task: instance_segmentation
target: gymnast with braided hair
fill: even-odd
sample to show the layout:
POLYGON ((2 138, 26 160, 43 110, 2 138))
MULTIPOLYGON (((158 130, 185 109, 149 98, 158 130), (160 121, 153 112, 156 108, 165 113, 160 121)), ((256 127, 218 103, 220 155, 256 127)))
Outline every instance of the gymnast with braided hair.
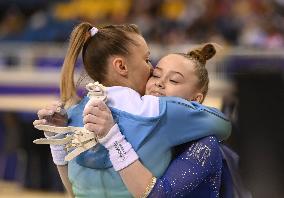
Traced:
MULTIPOLYGON (((154 69, 153 76, 149 79, 152 68, 149 58, 150 54, 147 44, 135 25, 112 25, 96 28, 88 23, 81 23, 72 32, 69 46, 62 70, 61 91, 61 101, 38 111, 39 119, 33 122, 35 126, 42 124, 61 126, 83 127, 97 135, 100 144, 84 152, 69 162, 65 161, 66 152, 63 147, 51 145, 51 152, 63 182, 68 192, 76 197, 147 197, 158 178, 162 177, 172 158, 172 148, 181 144, 194 141, 212 135, 208 141, 214 144, 229 137, 231 126, 229 120, 218 110, 200 104, 204 99, 205 95, 196 91, 201 90, 207 93, 208 85, 202 73, 202 84, 198 83, 200 78, 195 76, 195 72, 190 73, 195 78, 189 79, 191 84, 197 83, 196 89, 188 90, 188 98, 182 99, 183 95, 169 94, 168 97, 154 87, 164 86, 153 81, 157 76, 158 68, 154 69), (85 70, 92 80, 101 82, 106 87, 107 99, 106 103, 91 100, 86 96, 81 99, 77 96, 73 78, 74 68, 76 60, 81 51, 85 70), (144 190, 136 190, 129 185, 129 180, 122 175, 123 171, 130 170, 138 164, 140 168, 147 167, 148 173, 145 178, 139 181, 144 190), (57 114, 63 103, 67 109, 67 114, 57 114)), ((191 62, 198 63, 205 61, 210 57, 201 60, 202 56, 183 54, 168 55, 186 58, 182 61, 187 62, 187 56, 191 62)), ((206 149, 206 153, 201 160, 204 165, 212 154, 206 149)), ((176 73, 170 83, 175 84, 180 76, 176 73)), ((178 89, 178 85, 171 90, 178 89)), ((135 172, 141 176, 145 174, 135 172)))

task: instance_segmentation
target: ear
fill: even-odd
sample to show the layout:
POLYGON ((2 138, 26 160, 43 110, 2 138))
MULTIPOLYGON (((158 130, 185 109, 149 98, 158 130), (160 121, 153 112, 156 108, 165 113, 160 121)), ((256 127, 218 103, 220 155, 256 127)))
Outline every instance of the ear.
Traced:
POLYGON ((193 101, 197 101, 195 102, 201 103, 202 102, 204 97, 202 93, 197 93, 193 99, 191 100, 193 101))
POLYGON ((124 58, 122 57, 114 57, 112 61, 112 65, 114 69, 119 75, 123 76, 127 76, 128 74, 128 67, 126 66, 126 62, 124 58))

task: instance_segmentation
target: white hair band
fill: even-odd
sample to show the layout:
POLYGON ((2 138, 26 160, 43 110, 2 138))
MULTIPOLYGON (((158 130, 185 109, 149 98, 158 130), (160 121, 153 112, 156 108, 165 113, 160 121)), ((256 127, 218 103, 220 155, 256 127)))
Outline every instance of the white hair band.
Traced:
POLYGON ((91 37, 92 36, 94 36, 98 31, 99 30, 95 27, 92 27, 90 30, 91 37))

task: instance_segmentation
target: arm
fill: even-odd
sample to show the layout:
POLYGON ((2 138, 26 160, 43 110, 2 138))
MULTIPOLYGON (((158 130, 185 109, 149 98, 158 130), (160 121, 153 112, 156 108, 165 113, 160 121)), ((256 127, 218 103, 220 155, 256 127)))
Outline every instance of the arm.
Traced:
MULTIPOLYGON (((178 145, 212 135, 216 136, 220 141, 228 138, 231 131, 231 123, 220 111, 205 106, 195 102, 190 102, 177 97, 162 97, 158 98, 153 96, 143 96, 143 100, 139 104, 145 109, 144 105, 147 104, 150 109, 154 109, 150 115, 145 113, 141 114, 134 114, 143 122, 144 118, 146 118, 154 123, 153 127, 145 132, 142 138, 146 138, 153 133, 153 128, 158 128, 155 132, 155 137, 159 139, 160 137, 167 140, 164 145, 165 148, 171 148, 178 145), (175 131, 175 138, 172 137, 172 131, 175 131)), ((97 102, 91 100, 86 104, 83 115, 90 109, 98 106, 97 102)), ((144 139, 140 139, 140 141, 133 144, 133 148, 138 148, 144 139)), ((89 121, 89 123, 93 123, 96 118, 92 111, 88 113, 94 116, 89 121)), ((139 110, 142 107, 137 106, 139 110)), ((139 128, 134 129, 139 131, 139 128)), ((129 141, 133 143, 131 139, 129 141)), ((132 128, 135 128, 137 125, 132 128)))
MULTIPOLYGON (((169 197, 177 193, 184 196, 196 189, 201 182, 210 174, 216 171, 220 168, 221 169, 222 160, 217 139, 213 137, 206 137, 191 145, 173 161, 160 179, 158 179, 149 197, 169 197), (186 186, 190 186, 187 189, 186 186)), ((151 183, 153 175, 137 158, 131 160, 131 152, 135 152, 134 150, 130 151, 125 154, 126 160, 123 161, 117 154, 117 148, 110 146, 114 140, 123 147, 127 149, 129 143, 124 139, 116 124, 104 138, 100 139, 102 142, 109 151, 110 158, 114 167, 119 173, 125 185, 134 197, 141 197, 150 193, 145 190, 151 183), (105 138, 109 139, 105 143, 105 138)))
POLYGON ((167 143, 167 147, 172 147, 188 142, 199 139, 203 137, 215 135, 219 140, 227 139, 230 134, 231 130, 231 123, 221 112, 216 109, 207 107, 198 103, 194 102, 189 102, 180 98, 172 97, 160 97, 160 108, 162 116, 159 123, 159 129, 157 135, 163 137, 167 137, 168 141, 167 143), (172 131, 175 131, 175 138, 172 137, 172 131))
POLYGON ((68 177, 68 165, 62 165, 64 166, 58 165, 57 164, 57 169, 63 184, 67 192, 69 197, 74 197, 74 195, 72 189, 72 185, 69 180, 68 177))
POLYGON ((131 194, 135 197, 142 197, 142 196, 145 192, 146 187, 151 183, 151 178, 152 180, 153 174, 138 160, 135 161, 135 162, 131 164, 127 167, 119 171, 119 173, 125 185, 131 194))
MULTIPOLYGON (((38 125, 45 124, 59 126, 66 126, 67 124, 67 115, 65 111, 62 111, 62 104, 59 102, 54 102, 54 103, 47 107, 38 111, 37 115, 38 113, 39 120, 35 120, 32 125, 38 125)), ((57 166, 57 169, 63 184, 67 192, 69 197, 74 197, 72 190, 72 186, 68 178, 68 166, 66 162, 64 160, 65 155, 67 154, 63 146, 50 145, 52 146, 50 146, 52 157, 54 162, 57 166)), ((45 136, 48 138, 51 134, 47 132, 45 132, 45 136)))
POLYGON ((85 128, 97 134, 99 138, 100 143, 104 145, 109 151, 109 156, 115 170, 118 171, 124 183, 128 189, 131 194, 135 197, 141 197, 145 191, 146 187, 150 182, 153 176, 151 172, 146 168, 142 164, 138 159, 138 157, 136 153, 133 149, 130 143, 127 142, 125 138, 121 133, 117 124, 115 124, 111 113, 107 106, 103 103, 99 103, 92 106, 87 107, 84 111, 84 117, 83 119, 85 128), (139 172, 137 179, 133 180, 133 176, 137 177, 137 172, 139 172), (92 122, 96 119, 96 123, 92 122))
MULTIPOLYGON (((140 197, 145 194, 145 189, 151 182, 153 175, 138 159, 137 155, 125 138, 120 132, 119 127, 115 125, 110 111, 108 109, 104 104, 99 104, 97 107, 86 109, 84 116, 84 122, 87 129, 96 133, 103 137, 98 140, 109 150, 109 156, 115 170, 119 172, 120 176, 130 192, 136 197, 140 197), (91 120, 96 120, 96 123, 91 123, 91 120), (106 136, 104 136, 106 132, 108 132, 106 136)), ((168 170, 155 186, 152 194, 157 192, 162 193, 167 193, 167 188, 160 185, 165 181, 169 181, 173 178, 171 177, 180 176, 180 172, 176 173, 173 171, 178 170, 183 171, 193 166, 197 167, 199 162, 201 165, 198 170, 201 174, 204 178, 209 174, 207 164, 214 164, 212 162, 216 155, 205 153, 209 150, 205 150, 204 159, 208 159, 207 155, 212 157, 206 161, 206 165, 204 161, 198 162, 194 155, 190 156, 192 161, 184 161, 183 159, 188 152, 184 152, 182 156, 176 159, 170 166, 168 170), (185 169, 180 169, 182 167, 185 169)), ((181 188, 180 186, 184 187, 185 182, 197 182, 196 187, 201 180, 191 176, 185 179, 192 179, 184 181, 170 191, 173 192, 177 192, 181 188)), ((216 151, 216 148, 212 148, 211 150, 216 151)), ((216 140, 211 142, 217 144, 216 140)), ((210 145, 207 147, 210 151, 210 145)), ((194 148, 189 148, 194 151, 194 148)))

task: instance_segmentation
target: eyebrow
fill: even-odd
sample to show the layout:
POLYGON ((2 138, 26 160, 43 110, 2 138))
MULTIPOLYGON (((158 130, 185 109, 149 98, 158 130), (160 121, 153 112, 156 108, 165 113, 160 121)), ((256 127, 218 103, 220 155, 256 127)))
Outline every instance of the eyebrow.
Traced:
MULTIPOLYGON (((172 71, 172 69, 170 72, 175 74, 179 74, 180 75, 184 78, 184 75, 181 73, 176 71, 172 71)), ((162 68, 156 67, 155 69, 163 70, 162 69, 162 68)))
POLYGON ((173 73, 178 74, 182 76, 184 79, 184 75, 179 72, 173 71, 171 72, 175 72, 173 73))

